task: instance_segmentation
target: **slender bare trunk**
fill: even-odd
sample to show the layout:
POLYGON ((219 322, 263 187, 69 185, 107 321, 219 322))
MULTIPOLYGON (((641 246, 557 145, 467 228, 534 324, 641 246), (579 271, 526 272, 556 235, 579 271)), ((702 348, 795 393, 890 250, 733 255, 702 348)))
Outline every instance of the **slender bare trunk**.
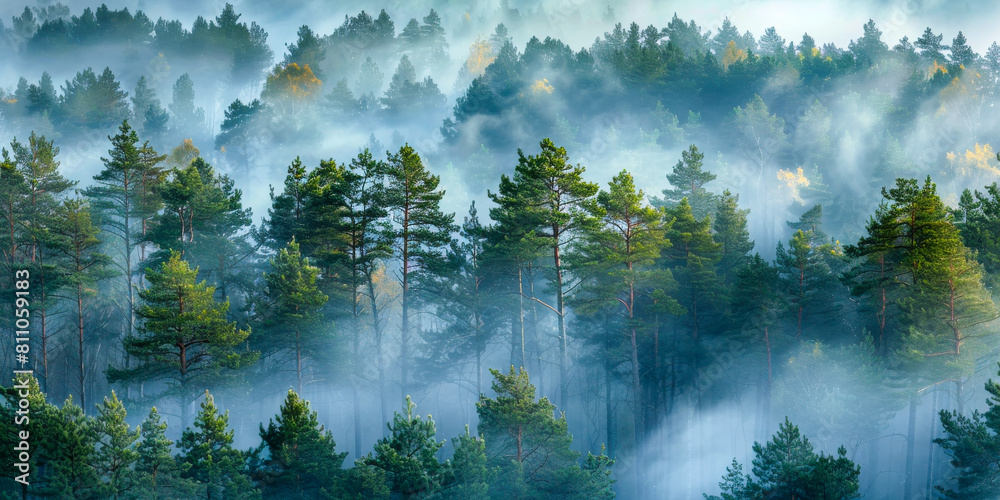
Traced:
POLYGON ((910 498, 912 493, 914 466, 915 432, 915 427, 917 403, 917 395, 915 394, 910 396, 909 407, 909 416, 907 436, 907 444, 905 461, 904 478, 905 478, 902 493, 904 498, 910 498))
MULTIPOLYGON (((382 332, 380 324, 377 298, 374 287, 374 282, 369 278, 368 283, 369 293, 372 304, 373 330, 375 336, 376 346, 376 361, 379 384, 379 397, 382 422, 388 422, 387 409, 385 398, 386 392, 385 369, 383 357, 383 343, 382 332)), ((387 429, 383 429, 383 435, 387 429)))
POLYGON ((296 356, 297 385, 297 391, 301 396, 302 392, 302 362, 301 349, 300 330, 295 330, 296 356))
POLYGON ((605 361, 605 401, 606 423, 606 432, 608 456, 615 459, 617 448, 617 430, 612 399, 612 392, 613 370, 610 362, 605 361))
POLYGON ((556 289, 557 315, 559 334, 559 346, 560 360, 559 364, 560 378, 560 408, 566 409, 568 401, 568 389, 569 385, 568 364, 567 337, 565 319, 564 299, 563 280, 560 255, 559 232, 559 227, 553 227, 553 234, 555 239, 554 252, 553 251, 556 281, 556 289))
POLYGON ((87 407, 86 401, 85 378, 84 343, 84 331, 83 308, 83 292, 82 283, 77 283, 77 293, 78 325, 78 346, 79 368, 79 373, 80 395, 81 399, 80 404, 85 412, 87 407))

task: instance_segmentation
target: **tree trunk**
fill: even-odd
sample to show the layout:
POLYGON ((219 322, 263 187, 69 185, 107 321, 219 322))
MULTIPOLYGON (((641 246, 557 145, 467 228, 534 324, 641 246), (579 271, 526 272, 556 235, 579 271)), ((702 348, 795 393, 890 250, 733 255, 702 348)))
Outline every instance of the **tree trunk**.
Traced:
MULTIPOLYGON (((387 409, 385 401, 386 388, 385 385, 385 370, 383 356, 382 333, 379 320, 377 298, 374 287, 374 282, 369 278, 368 283, 369 293, 372 304, 373 330, 376 342, 376 361, 379 384, 379 397, 381 412, 381 422, 388 422, 387 409)), ((385 436, 386 429, 383 426, 383 436, 385 436)))
MULTIPOLYGON (((538 323, 537 304, 534 300, 530 302, 530 318, 526 335, 526 339, 528 356, 526 363, 529 373, 534 373, 534 376, 539 394, 545 394, 545 374, 543 370, 542 353, 538 330, 538 323)), ((535 297, 534 290, 534 274, 530 272, 528 281, 530 297, 535 297)))
POLYGON ((925 486, 925 498, 933 498, 933 477, 934 471, 935 453, 937 446, 934 442, 937 433, 937 429, 939 398, 938 392, 936 389, 932 398, 931 416, 930 443, 927 464, 927 474, 925 486))
POLYGON ((904 498, 910 498, 912 493, 914 465, 915 433, 916 412, 918 399, 917 395, 913 394, 910 398, 909 405, 909 418, 907 436, 907 445, 905 462, 904 477, 905 478, 902 493, 904 498))
POLYGON ((300 334, 299 330, 295 330, 296 348, 296 360, 297 382, 297 391, 300 396, 302 393, 302 364, 301 349, 300 334))
POLYGON ((559 236, 559 228, 553 228, 553 234, 555 238, 554 253, 554 261, 556 280, 556 288, 557 314, 559 334, 559 346, 560 360, 559 364, 560 378, 560 402, 559 407, 565 410, 568 400, 568 388, 569 384, 568 367, 567 338, 565 319, 563 279, 561 266, 559 236))
POLYGON ((617 448, 617 430, 614 413, 614 406, 612 400, 612 368, 611 363, 605 361, 605 400, 606 422, 606 432, 608 456, 615 459, 617 448))
POLYGON ((664 379, 660 357, 660 350, 659 346, 660 342, 659 329, 658 312, 654 317, 654 327, 653 331, 654 347, 654 381, 655 401, 654 422, 658 423, 664 420, 665 415, 661 415, 664 411, 664 402, 663 393, 664 379))
POLYGON ((634 451, 636 464, 635 469, 638 498, 641 498, 643 489, 643 480, 641 470, 641 466, 643 463, 642 455, 643 435, 643 407, 644 409, 641 386, 636 331, 633 325, 630 333, 632 368, 632 372, 633 394, 635 406, 634 411, 634 438, 635 442, 634 451))
POLYGON ((476 377, 477 397, 482 394, 483 394, 482 389, 482 356, 483 352, 477 345, 476 356, 476 377))
POLYGON ((79 373, 80 393, 81 399, 80 404, 86 413, 85 371, 84 352, 84 332, 83 309, 83 294, 82 283, 77 283, 77 290, 78 328, 78 345, 79 367, 79 373))
POLYGON ((360 357, 360 324, 359 317, 360 311, 358 306, 357 285, 354 289, 355 296, 352 347, 353 382, 352 388, 355 448, 356 455, 361 456, 362 442, 362 435, 361 428, 362 422, 361 407, 360 409, 361 401, 359 394, 359 387, 362 377, 360 357))

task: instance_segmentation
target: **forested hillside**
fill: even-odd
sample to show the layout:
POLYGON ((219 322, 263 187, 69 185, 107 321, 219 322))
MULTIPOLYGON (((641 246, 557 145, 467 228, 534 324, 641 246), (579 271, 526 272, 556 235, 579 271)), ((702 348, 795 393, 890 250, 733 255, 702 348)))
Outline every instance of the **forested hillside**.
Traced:
POLYGON ((737 27, 739 15, 705 27, 674 14, 633 20, 607 6, 515 7, 506 1, 463 8, 373 4, 343 17, 298 18, 296 33, 281 41, 267 30, 302 11, 251 19, 229 3, 211 17, 153 18, 140 7, 74 7, 42 0, 0 24, 0 305, 0 442, 1 498, 829 498, 996 498, 1000 437, 1000 387, 990 379, 1000 362, 1000 155, 990 146, 999 132, 1000 46, 974 47, 961 31, 901 33, 898 25, 874 20, 852 27, 846 46, 770 27, 757 34, 737 27), (576 27, 597 37, 586 46, 572 46, 552 36, 576 27))

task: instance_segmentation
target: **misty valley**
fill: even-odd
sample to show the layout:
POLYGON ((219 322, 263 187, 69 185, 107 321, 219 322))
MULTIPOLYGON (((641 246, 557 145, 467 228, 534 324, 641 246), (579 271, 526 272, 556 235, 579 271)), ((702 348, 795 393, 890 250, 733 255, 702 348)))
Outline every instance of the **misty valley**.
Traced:
POLYGON ((233 4, 117 2, 109 6, 41 0, 0 11, 0 498, 216 499, 1000 499, 1000 191, 1000 155, 990 144, 1000 131, 1000 44, 980 45, 976 34, 933 5, 894 7, 818 1, 823 12, 860 10, 868 21, 846 27, 842 41, 815 38, 796 25, 736 2, 717 17, 687 19, 690 3, 664 10, 644 3, 494 1, 325 5, 254 0, 233 4))

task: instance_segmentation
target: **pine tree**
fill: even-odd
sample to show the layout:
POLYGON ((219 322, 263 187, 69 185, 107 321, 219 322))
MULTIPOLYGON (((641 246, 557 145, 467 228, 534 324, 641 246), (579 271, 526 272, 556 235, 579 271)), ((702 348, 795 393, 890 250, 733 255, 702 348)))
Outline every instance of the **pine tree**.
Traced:
POLYGON ((322 38, 317 36, 307 25, 302 25, 297 32, 297 42, 287 46, 288 53, 285 57, 283 65, 286 66, 293 63, 303 66, 308 65, 319 79, 325 79, 324 74, 320 70, 322 64, 326 57, 326 53, 325 44, 322 38))
POLYGON ((818 245, 822 245, 829 242, 829 237, 822 230, 822 216, 823 212, 821 204, 817 204, 802 214, 797 222, 786 221, 787 226, 796 231, 810 232, 814 242, 818 245))
POLYGON ((186 72, 178 78, 173 87, 172 101, 169 108, 174 117, 174 129, 182 135, 200 137, 205 126, 205 113, 203 109, 195 105, 195 94, 193 81, 186 72))
POLYGON ((538 155, 526 156, 518 150, 518 161, 513 179, 503 175, 498 193, 490 196, 500 207, 501 211, 520 219, 520 225, 527 230, 527 242, 538 248, 552 249, 552 275, 550 279, 556 302, 554 306, 546 304, 557 316, 560 360, 560 403, 568 403, 569 377, 568 342, 566 326, 564 259, 569 240, 580 230, 593 223, 584 208, 591 203, 598 190, 598 185, 583 180, 584 166, 570 164, 566 148, 558 147, 549 139, 543 139, 540 144, 541 151, 538 155))
POLYGON ((478 436, 472 436, 467 425, 464 433, 451 440, 455 451, 450 462, 455 481, 440 493, 441 499, 452 499, 485 500, 490 498, 489 493, 490 484, 496 477, 498 469, 489 465, 487 460, 485 440, 478 436))
POLYGON ((960 219, 956 221, 964 244, 971 250, 975 251, 977 260, 982 264, 985 272, 984 281, 992 287, 1000 283, 1000 187, 996 182, 985 187, 985 192, 965 190, 960 197, 959 206, 960 219))
POLYGON ((589 468, 583 469, 576 463, 580 454, 570 449, 572 437, 568 432, 565 416, 554 417, 556 408, 546 397, 535 401, 535 387, 530 383, 527 372, 522 369, 517 373, 512 366, 508 375, 491 369, 495 380, 492 387, 497 395, 494 400, 482 394, 476 406, 480 421, 479 430, 484 439, 488 463, 499 468, 499 473, 489 489, 491 496, 527 498, 561 496, 568 498, 605 498, 611 481, 600 464, 607 464, 607 460, 588 460, 589 468))
POLYGON ((134 488, 134 479, 132 466, 140 457, 135 444, 140 435, 139 429, 131 430, 126 421, 126 412, 124 406, 113 390, 110 399, 105 397, 104 402, 98 406, 98 414, 96 421, 97 445, 94 464, 97 472, 105 483, 104 494, 111 498, 121 498, 134 488))
POLYGON ((789 305, 796 318, 796 338, 801 340, 804 319, 818 313, 830 311, 834 296, 833 290, 838 286, 834 272, 827 261, 826 255, 837 250, 829 244, 820 244, 812 230, 806 231, 799 229, 789 241, 788 251, 780 241, 776 251, 776 264, 789 305))
POLYGON ((749 209, 739 209, 739 195, 733 195, 727 188, 719 199, 713 220, 713 239, 721 245, 721 254, 719 259, 718 268, 724 282, 727 286, 732 284, 739 269, 745 265, 750 258, 749 253, 754 249, 754 241, 750 239, 747 223, 749 209))
POLYGON ((171 172, 170 179, 159 186, 157 193, 162 201, 163 211, 151 219, 146 239, 160 249, 149 256, 146 266, 155 266, 166 260, 173 251, 180 252, 183 258, 200 269, 201 275, 215 284, 220 298, 234 296, 232 289, 241 271, 247 267, 246 262, 255 249, 249 241, 246 229, 251 223, 251 210, 242 206, 242 192, 228 175, 218 173, 202 157, 197 157, 183 168, 176 168, 171 172))
POLYGON ((269 105, 257 99, 244 104, 240 99, 236 99, 229 106, 224 113, 225 118, 220 125, 220 131, 215 141, 216 148, 225 149, 226 147, 235 148, 243 161, 243 174, 248 176, 254 165, 254 160, 257 154, 263 147, 266 136, 269 105))
POLYGON ((914 46, 920 50, 920 55, 926 65, 932 64, 936 62, 939 64, 944 64, 946 60, 942 50, 948 50, 948 46, 942 44, 943 34, 934 35, 930 27, 927 27, 921 36, 914 42, 914 46))
POLYGON ((166 422, 162 422, 156 407, 152 407, 148 415, 140 426, 141 439, 136 447, 138 458, 134 466, 136 487, 135 492, 137 497, 152 498, 168 498, 172 495, 194 495, 196 486, 193 481, 182 479, 181 475, 190 465, 177 460, 170 454, 174 443, 164 435, 167 428, 166 422))
POLYGON ((307 354, 317 349, 315 344, 323 339, 322 331, 324 327, 318 323, 319 317, 319 310, 327 301, 329 297, 323 294, 317 286, 318 268, 310 265, 307 258, 302 257, 298 244, 294 239, 269 262, 273 271, 265 274, 271 306, 271 310, 268 316, 272 328, 287 336, 287 332, 279 331, 287 329, 293 330, 292 341, 295 353, 297 381, 297 390, 302 391, 303 371, 303 346, 307 354))
POLYGON ((24 256, 29 261, 26 265, 32 277, 33 305, 36 317, 35 323, 41 346, 43 382, 48 385, 48 358, 50 331, 50 309, 55 303, 56 291, 65 285, 65 267, 59 260, 49 230, 59 222, 56 212, 63 195, 77 183, 64 178, 59 171, 60 163, 56 158, 60 151, 53 142, 32 132, 26 145, 12 139, 11 146, 15 167, 20 173, 24 183, 24 190, 14 187, 14 200, 21 195, 20 214, 14 217, 11 222, 17 219, 24 232, 22 241, 24 256))
POLYGON ((972 333, 969 329, 994 318, 997 312, 982 282, 982 270, 962 242, 953 217, 937 194, 935 185, 928 176, 921 188, 915 179, 898 179, 894 188, 882 190, 884 201, 868 225, 867 234, 855 245, 848 248, 848 255, 856 259, 867 259, 867 267, 856 267, 847 273, 856 294, 874 296, 882 305, 883 312, 891 299, 901 314, 898 330, 916 331, 918 336, 906 340, 918 342, 910 346, 927 354, 951 353, 959 356, 962 342, 972 333))
POLYGON ((61 449, 57 434, 60 428, 57 420, 59 408, 46 401, 46 396, 41 390, 38 379, 33 374, 21 374, 13 378, 11 385, 0 386, 0 441, 3 447, 0 453, 0 459, 7 460, 9 464, 23 463, 19 456, 21 450, 14 449, 21 446, 20 431, 27 431, 29 439, 29 470, 25 472, 12 465, 0 478, 5 492, 21 492, 15 497, 27 497, 29 493, 45 493, 50 483, 54 468, 49 463, 59 459, 58 455, 61 449), (19 406, 21 399, 27 400, 29 407, 29 413, 23 421, 25 412, 19 406), (30 485, 15 481, 18 478, 26 480, 30 485))
MULTIPOLYGON (((87 331, 85 327, 86 313, 91 301, 91 297, 95 296, 98 281, 115 276, 110 258, 99 251, 101 242, 97 237, 99 230, 93 225, 89 206, 84 199, 65 200, 55 213, 54 223, 50 230, 49 245, 65 264, 63 270, 64 289, 75 304, 75 323, 77 346, 79 391, 81 404, 86 404, 86 391, 88 370, 86 369, 85 350, 87 331)), ((47 366, 47 353, 43 352, 43 366, 47 366)))
POLYGON ((936 487, 947 499, 988 499, 996 495, 995 478, 1000 466, 996 457, 1000 456, 1000 395, 1000 385, 990 379, 985 383, 985 389, 989 393, 986 412, 974 411, 970 417, 957 411, 941 410, 939 416, 946 436, 933 441, 946 450, 951 459, 951 464, 958 473, 957 490, 946 490, 940 486, 936 487))
POLYGON ((973 50, 967 43, 967 39, 960 30, 954 39, 950 47, 950 61, 954 64, 964 67, 968 67, 977 60, 979 56, 973 50))
POLYGON ((391 211, 393 226, 392 238, 400 266, 402 294, 401 342, 400 359, 402 393, 408 395, 410 380, 411 337, 410 310, 414 294, 413 281, 443 258, 440 248, 450 242, 453 228, 454 214, 444 214, 439 206, 445 191, 437 190, 440 178, 429 173, 415 149, 405 144, 396 154, 389 154, 386 175, 388 184, 386 202, 391 211))
POLYGON ((315 498, 321 489, 330 489, 338 481, 342 464, 347 453, 337 453, 332 433, 318 423, 316 411, 310 409, 308 402, 302 399, 290 389, 276 419, 269 421, 267 428, 260 426, 260 435, 263 441, 258 452, 266 448, 268 453, 257 474, 262 478, 264 494, 270 497, 291 498, 315 498))
POLYGON ((28 101, 27 110, 30 113, 36 113, 44 116, 52 113, 58 104, 58 99, 52 79, 48 72, 43 72, 38 85, 33 84, 28 87, 28 92, 27 97, 28 101))
POLYGON ((682 199, 677 206, 666 211, 666 218, 673 221, 666 235, 671 244, 664 255, 666 265, 672 272, 678 284, 674 296, 680 305, 687 311, 689 328, 693 338, 697 340, 706 316, 711 312, 713 305, 721 303, 723 291, 715 266, 721 256, 721 245, 715 242, 710 231, 710 215, 700 220, 696 219, 686 199, 682 199))
POLYGON ((305 236, 306 227, 305 216, 307 170, 298 156, 288 167, 283 190, 280 195, 275 195, 273 185, 270 192, 271 206, 268 210, 268 217, 262 223, 258 236, 259 241, 275 252, 283 248, 296 236, 301 242, 305 236))
POLYGON ((681 199, 686 198, 691 206, 694 216, 699 220, 710 214, 714 217, 718 202, 718 196, 706 190, 704 185, 716 179, 716 175, 702 169, 704 156, 695 145, 691 145, 686 151, 682 151, 682 157, 673 168, 672 172, 666 175, 673 189, 663 189, 663 199, 653 199, 654 206, 670 208, 674 207, 680 203, 681 199))
POLYGON ((492 303, 488 269, 491 264, 485 251, 486 243, 485 230, 479 221, 477 209, 473 201, 459 231, 460 240, 453 240, 446 255, 446 260, 440 269, 436 269, 437 279, 424 285, 429 289, 428 301, 439 303, 439 315, 451 325, 428 340, 429 350, 433 357, 427 364, 455 367, 470 356, 474 359, 475 394, 482 393, 483 366, 488 345, 501 326, 495 317, 497 306, 492 303))
POLYGON ((451 473, 449 463, 440 464, 435 455, 444 444, 435 440, 436 431, 435 424, 429 414, 425 420, 414 414, 415 405, 407 395, 404 408, 405 414, 395 413, 392 423, 387 423, 390 434, 376 443, 374 453, 365 458, 365 463, 385 471, 390 485, 390 492, 400 495, 405 499, 420 498, 435 493, 448 481, 451 473))
POLYGON ((157 154, 146 142, 140 146, 138 135, 124 120, 119 128, 119 134, 109 138, 112 144, 108 158, 102 158, 105 167, 94 179, 96 183, 83 192, 91 201, 91 206, 101 228, 111 235, 104 242, 112 246, 116 255, 114 261, 125 279, 124 288, 121 292, 124 302, 125 331, 123 337, 132 335, 135 330, 135 300, 136 274, 134 254, 142 238, 145 222, 149 219, 157 206, 147 200, 156 188, 158 173, 157 164, 166 157, 157 154))
POLYGON ((71 397, 59 408, 53 412, 45 422, 48 428, 45 434, 34 434, 49 444, 45 453, 47 465, 52 468, 47 482, 41 489, 44 494, 68 498, 85 498, 99 495, 103 485, 95 467, 96 454, 95 447, 98 438, 94 419, 86 415, 80 407, 74 404, 71 397))
POLYGON ((160 123, 156 122, 156 118, 166 113, 157 97, 154 89, 150 88, 145 77, 141 76, 137 83, 131 98, 132 104, 132 109, 131 118, 133 122, 139 124, 142 130, 148 134, 154 131, 161 132, 165 123, 160 123), (150 122, 148 118, 155 118, 150 122))
POLYGON ((193 269, 175 252, 157 270, 149 269, 146 276, 151 286, 139 293, 144 303, 136 312, 143 320, 140 336, 128 336, 125 341, 125 350, 140 363, 133 368, 117 369, 109 366, 108 373, 109 382, 128 381, 166 380, 172 382, 170 389, 161 396, 172 394, 179 398, 183 425, 187 423, 187 413, 194 383, 224 368, 234 369, 244 367, 256 361, 260 353, 239 349, 250 333, 225 320, 229 302, 219 303, 213 299, 214 289, 204 282, 196 283, 197 269, 193 269))
MULTIPOLYGON (((860 468, 847 458, 845 448, 841 445, 836 457, 814 453, 812 445, 807 438, 801 435, 797 427, 786 418, 772 440, 763 445, 758 442, 754 442, 753 476, 743 475, 742 467, 735 459, 720 484, 722 491, 721 499, 726 500, 785 498, 803 498, 834 499, 855 498, 858 494, 860 468)), ((711 500, 721 497, 705 497, 711 500)))
POLYGON ((93 86, 89 89, 88 96, 90 107, 85 113, 84 124, 91 128, 103 128, 127 119, 129 115, 129 110, 127 100, 128 93, 120 90, 120 86, 110 68, 106 67, 100 76, 98 76, 93 86))
POLYGON ((380 260, 391 255, 391 245, 382 236, 386 228, 388 213, 385 203, 385 164, 374 159, 370 151, 365 149, 347 165, 321 160, 320 167, 309 173, 303 185, 290 184, 286 179, 286 193, 281 200, 282 212, 276 198, 272 220, 280 214, 283 220, 289 220, 285 227, 300 227, 303 252, 312 257, 321 269, 320 287, 331 297, 332 314, 348 313, 349 319, 346 329, 351 331, 351 363, 355 418, 355 448, 362 449, 360 397, 364 380, 363 331, 373 332, 377 344, 376 365, 384 417, 388 415, 385 406, 385 369, 382 357, 381 334, 382 330, 381 305, 377 300, 373 279, 380 260), (366 328, 368 315, 372 317, 371 328, 366 328), (300 216, 293 216, 295 206, 299 206, 300 216), (301 189, 300 201, 292 194, 301 189))
POLYGON ((228 429, 229 411, 220 414, 212 396, 205 390, 205 399, 201 404, 201 409, 194 422, 194 429, 190 428, 185 429, 178 444, 179 451, 178 460, 189 467, 182 476, 197 481, 208 499, 217 498, 249 499, 260 498, 260 492, 255 489, 247 474, 247 458, 243 452, 232 447, 234 431, 228 429))
MULTIPOLYGON (((654 265, 662 249, 671 245, 665 238, 665 225, 659 211, 643 203, 644 193, 636 188, 631 174, 623 170, 609 182, 609 191, 598 192, 595 214, 599 220, 599 228, 585 233, 585 238, 576 255, 567 258, 571 271, 582 279, 574 300, 580 312, 594 311, 603 308, 622 306, 620 313, 625 321, 626 337, 630 346, 632 394, 634 402, 634 429, 636 444, 643 441, 645 430, 644 415, 647 404, 642 401, 644 391, 641 374, 650 370, 640 366, 640 351, 648 347, 642 339, 651 326, 645 320, 646 314, 637 310, 655 296, 662 295, 675 284, 669 271, 656 269, 654 265)), ((654 352, 655 367, 652 378, 657 384, 660 380, 658 352, 654 352)), ((654 334, 654 350, 659 348, 658 329, 654 334)), ((680 309, 675 300, 669 300, 669 307, 680 309)), ((635 451, 642 460, 638 445, 635 451)))

